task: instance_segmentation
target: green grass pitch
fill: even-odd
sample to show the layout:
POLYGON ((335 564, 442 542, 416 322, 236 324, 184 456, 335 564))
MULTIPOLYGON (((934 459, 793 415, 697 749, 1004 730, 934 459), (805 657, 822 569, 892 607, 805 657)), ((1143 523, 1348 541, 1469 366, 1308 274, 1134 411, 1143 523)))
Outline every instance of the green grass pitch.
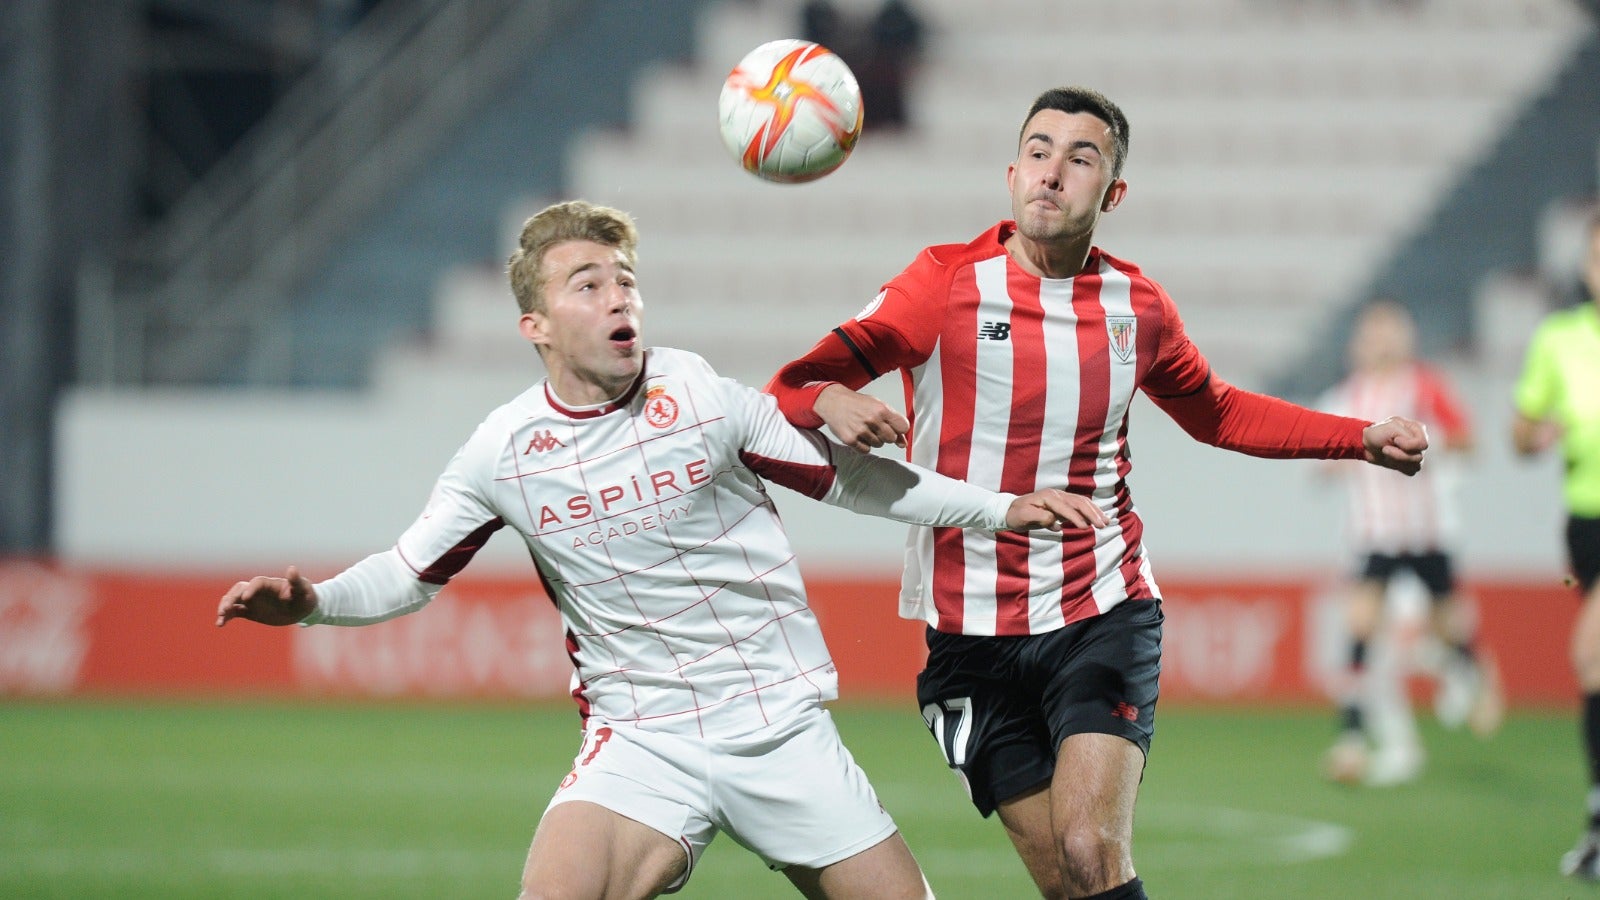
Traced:
MULTIPOLYGON (((0 704, 0 898, 513 897, 532 827, 577 747, 577 718, 570 706, 446 705, 111 704, 11 702, 0 704)), ((1555 865, 1580 828, 1584 783, 1575 718, 1568 712, 1518 714, 1489 743, 1423 724, 1430 764, 1419 783, 1388 789, 1345 789, 1320 781, 1317 762, 1331 735, 1331 713, 1313 710, 1199 710, 1163 709, 1136 823, 1135 860, 1152 896, 1160 898, 1600 898, 1600 889, 1561 879, 1555 865)), ((978 819, 909 705, 842 705, 834 711, 847 742, 870 775, 942 899, 1035 896, 996 821, 978 819)), ((785 881, 724 836, 711 847, 682 898, 798 897, 785 881)))

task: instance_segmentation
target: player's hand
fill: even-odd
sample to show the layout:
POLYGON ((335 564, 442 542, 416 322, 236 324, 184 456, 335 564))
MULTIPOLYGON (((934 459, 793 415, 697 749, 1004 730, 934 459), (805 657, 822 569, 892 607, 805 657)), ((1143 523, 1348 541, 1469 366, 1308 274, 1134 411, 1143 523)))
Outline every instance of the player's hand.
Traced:
POLYGON ((1422 469, 1424 452, 1430 446, 1425 427, 1419 422, 1399 417, 1393 417, 1369 426, 1362 431, 1367 462, 1398 471, 1406 475, 1414 475, 1422 469))
POLYGON ((906 446, 906 434, 911 426, 908 419, 875 397, 852 390, 840 384, 833 384, 821 390, 814 404, 814 410, 841 443, 863 453, 890 443, 902 448, 906 446))
POLYGON ((1100 508, 1088 497, 1055 489, 1046 489, 1017 497, 1008 508, 1006 521, 1009 530, 1020 531, 1039 529, 1059 531, 1068 526, 1078 528, 1104 527, 1109 521, 1100 508))
POLYGON ((1544 453, 1557 444, 1563 436, 1563 428, 1559 423, 1551 420, 1536 420, 1517 413, 1513 422, 1513 446, 1520 455, 1533 456, 1544 453))
POLYGON ((317 602, 314 588, 298 571, 296 566, 289 566, 284 577, 258 576, 248 581, 238 582, 222 597, 217 610, 216 626, 221 627, 232 619, 241 618, 269 625, 279 626, 299 623, 316 608, 317 602))

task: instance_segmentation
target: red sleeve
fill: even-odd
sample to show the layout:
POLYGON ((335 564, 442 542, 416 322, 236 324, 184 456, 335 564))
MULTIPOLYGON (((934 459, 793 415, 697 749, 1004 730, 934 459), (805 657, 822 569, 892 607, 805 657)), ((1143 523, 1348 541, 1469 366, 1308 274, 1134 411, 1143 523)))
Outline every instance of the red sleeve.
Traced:
POLYGON ((820 428, 824 423, 813 409, 818 394, 830 384, 839 383, 857 390, 874 378, 858 359, 842 334, 842 326, 826 336, 804 355, 780 368, 763 390, 775 397, 784 416, 797 427, 820 428))
POLYGON ((1470 442, 1472 429, 1470 419, 1464 406, 1446 379, 1437 371, 1427 366, 1420 366, 1418 372, 1421 406, 1426 411, 1424 420, 1437 423, 1443 431, 1447 442, 1457 444, 1470 442))
POLYGON ((1140 387, 1151 396, 1179 396, 1191 394, 1203 388, 1210 375, 1210 364, 1188 337, 1175 304, 1163 288, 1153 280, 1140 282, 1147 286, 1154 305, 1152 312, 1157 318, 1159 336, 1153 363, 1141 378, 1140 387))
POLYGON ((1314 411, 1276 398, 1239 389, 1213 375, 1195 393, 1172 397, 1150 395, 1152 400, 1191 436, 1204 443, 1258 457, 1285 458, 1365 459, 1366 453, 1361 434, 1370 423, 1361 420, 1314 411))
POLYGON ((1212 372, 1208 362, 1187 336, 1175 305, 1162 289, 1156 293, 1163 319, 1157 358, 1139 385, 1154 402, 1196 440, 1218 447, 1260 457, 1295 458, 1365 459, 1362 432, 1370 423, 1356 419, 1315 411, 1280 399, 1235 388, 1212 372))
POLYGON ((824 424, 813 410, 817 395, 830 384, 839 383, 856 391, 887 372, 919 365, 929 357, 938 340, 947 290, 941 290, 948 272, 931 251, 926 251, 903 272, 890 282, 865 309, 827 334, 803 356, 781 367, 764 389, 776 397, 783 415, 797 427, 818 428, 824 424))

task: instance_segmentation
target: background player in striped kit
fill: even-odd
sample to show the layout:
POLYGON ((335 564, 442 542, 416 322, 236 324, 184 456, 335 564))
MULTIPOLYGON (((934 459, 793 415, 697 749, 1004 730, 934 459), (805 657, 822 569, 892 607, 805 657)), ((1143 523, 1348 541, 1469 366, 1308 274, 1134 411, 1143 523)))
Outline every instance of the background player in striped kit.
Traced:
POLYGON ((1452 463, 1471 451, 1474 439, 1469 415, 1443 371, 1415 357, 1415 325, 1407 309, 1392 298, 1377 298, 1359 313, 1349 343, 1350 374, 1324 396, 1318 406, 1334 414, 1366 418, 1397 412, 1425 424, 1434 447, 1448 452, 1411 480, 1397 480, 1374 468, 1350 463, 1329 463, 1348 485, 1347 529, 1360 566, 1345 605, 1350 636, 1345 682, 1340 686, 1340 736, 1325 759, 1327 775, 1339 781, 1387 785, 1411 780, 1421 773, 1424 756, 1403 683, 1414 654, 1403 652, 1403 635, 1389 628, 1386 664, 1369 669, 1369 656, 1384 620, 1393 578, 1409 571, 1423 584, 1430 602, 1429 624, 1444 652, 1436 667, 1440 681, 1434 704, 1440 721, 1452 728, 1466 724, 1485 738, 1496 730, 1504 713, 1496 673, 1475 647, 1475 616, 1458 592, 1450 546, 1456 525, 1451 500, 1452 463))
POLYGON ((1583 696, 1583 735, 1590 775, 1587 830, 1560 862, 1562 873, 1588 880, 1600 880, 1600 214, 1598 210, 1588 223, 1587 252, 1582 279, 1590 301, 1547 317, 1533 336, 1514 395, 1513 445, 1520 454, 1537 455, 1559 445, 1565 462, 1563 496, 1567 510, 1566 543, 1572 571, 1582 595, 1582 606, 1571 640, 1571 658, 1583 696))
POLYGON ((1093 499, 1109 520, 1104 527, 1037 540, 988 537, 932 527, 911 530, 900 614, 928 624, 929 660, 917 683, 925 721, 983 816, 996 811, 1040 891, 1047 897, 1144 898, 1132 861, 1132 814, 1153 727, 1161 638, 1160 593, 1142 545, 1142 525, 1128 490, 1127 410, 1138 389, 1200 441, 1260 456, 1363 459, 1413 475, 1428 442, 1420 423, 1396 418, 1376 424, 1320 413, 1227 385, 1188 339, 1174 303, 1156 282, 1092 244, 1099 216, 1122 203, 1129 189, 1121 174, 1128 150, 1128 121, 1115 104, 1091 89, 1067 88, 1042 93, 1024 118, 1015 159, 1006 170, 1013 215, 968 243, 928 247, 865 308, 776 375, 769 386, 792 422, 828 426, 843 442, 863 451, 890 443, 907 447, 912 461, 991 488, 1054 486, 1093 499), (914 422, 857 388, 894 369, 901 369, 914 422))
POLYGON ((291 567, 284 576, 239 581, 218 603, 217 625, 238 617, 268 624, 366 625, 422 608, 497 530, 508 525, 523 539, 562 618, 584 732, 580 751, 535 832, 523 876, 525 896, 645 898, 682 886, 711 838, 726 830, 811 898, 923 898, 929 893, 917 863, 838 736, 823 702, 837 697, 837 676, 763 477, 836 505, 904 521, 964 528, 1096 526, 1105 520, 1091 502, 1055 490, 1002 495, 895 461, 861 456, 786 423, 770 397, 717 375, 694 353, 642 345, 642 306, 634 274, 637 232, 625 213, 576 201, 550 207, 528 220, 509 268, 523 333, 544 360, 549 376, 488 416, 441 474, 425 509, 395 545, 314 586, 291 567))

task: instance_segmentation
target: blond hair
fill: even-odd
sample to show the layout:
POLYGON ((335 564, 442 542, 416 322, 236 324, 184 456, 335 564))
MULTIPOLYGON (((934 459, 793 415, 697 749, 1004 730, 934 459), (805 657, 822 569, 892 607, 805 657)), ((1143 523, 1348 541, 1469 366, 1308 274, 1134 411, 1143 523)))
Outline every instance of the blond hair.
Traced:
POLYGON ((578 200, 548 206, 524 222, 518 249, 511 254, 508 264, 510 285, 522 313, 540 312, 544 310, 543 285, 547 274, 541 270, 544 256, 551 247, 567 241, 590 241, 619 249, 624 255, 630 268, 636 264, 638 233, 632 218, 626 212, 578 200))

